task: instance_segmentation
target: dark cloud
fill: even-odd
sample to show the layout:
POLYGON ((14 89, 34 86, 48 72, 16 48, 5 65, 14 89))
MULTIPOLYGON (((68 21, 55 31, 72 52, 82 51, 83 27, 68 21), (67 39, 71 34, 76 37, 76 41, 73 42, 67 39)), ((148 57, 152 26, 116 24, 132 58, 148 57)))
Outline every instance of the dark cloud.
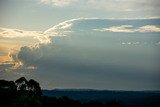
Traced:
POLYGON ((55 87, 70 87, 98 88, 102 89, 106 88, 111 89, 147 89, 160 89, 156 85, 158 84, 159 66, 159 53, 156 49, 160 47, 153 44, 160 40, 158 33, 135 33, 131 34, 125 33, 103 32, 96 32, 91 29, 115 25, 115 21, 117 26, 123 24, 128 25, 132 24, 136 26, 148 25, 150 23, 155 24, 149 20, 142 20, 138 21, 134 20, 114 20, 86 19, 82 19, 78 20, 74 20, 68 21, 54 27, 50 29, 45 32, 46 34, 50 34, 53 32, 59 31, 63 34, 65 33, 65 36, 61 36, 55 35, 50 38, 52 43, 46 44, 41 44, 31 47, 25 46, 21 48, 17 55, 18 61, 22 62, 21 70, 28 70, 27 68, 37 67, 32 71, 36 71, 31 74, 33 77, 40 78, 39 80, 42 81, 43 87, 52 87, 55 82, 55 87), (137 41, 141 43, 146 43, 148 44, 131 45, 125 46, 120 43, 124 42, 128 42, 133 42, 137 41), (48 81, 46 84, 50 84, 50 86, 46 86, 43 81, 48 81), (68 23, 72 25, 64 28, 63 24, 66 26, 68 23), (66 34, 65 31, 73 31, 66 34), (54 83, 49 83, 54 80, 54 83))

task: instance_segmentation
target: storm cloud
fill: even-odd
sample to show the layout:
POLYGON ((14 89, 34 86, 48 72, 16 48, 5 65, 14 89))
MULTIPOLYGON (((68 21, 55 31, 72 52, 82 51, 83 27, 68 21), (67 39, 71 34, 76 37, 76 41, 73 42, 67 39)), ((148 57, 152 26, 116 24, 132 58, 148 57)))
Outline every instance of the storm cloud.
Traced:
MULTIPOLYGON (((145 19, 141 20, 117 20, 95 19, 75 19, 63 22, 45 31, 44 34, 48 34, 51 42, 47 44, 38 44, 34 46, 30 47, 27 46, 21 47, 20 51, 17 54, 18 61, 22 63, 21 69, 27 70, 30 69, 35 69, 32 71, 36 71, 32 75, 36 74, 40 74, 38 78, 43 78, 42 80, 46 78, 53 78, 50 80, 48 80, 46 84, 48 84, 52 81, 54 81, 56 87, 66 88, 65 87, 71 88, 75 87, 94 88, 98 87, 102 89, 108 88, 109 89, 136 89, 134 90, 143 89, 158 89, 158 77, 160 68, 159 67, 159 45, 155 45, 160 41, 159 33, 148 30, 151 33, 145 32, 140 32, 126 33, 125 31, 120 33, 110 32, 97 32, 92 29, 97 29, 116 26, 131 25, 139 28, 150 25, 158 26, 159 21, 155 25, 154 20, 145 19), (126 46, 122 45, 126 42, 128 45, 126 46), (139 44, 130 45, 133 43, 137 43, 139 44), (92 82, 95 81, 95 83, 92 82)), ((53 85, 54 84, 49 84, 48 88, 53 85)))

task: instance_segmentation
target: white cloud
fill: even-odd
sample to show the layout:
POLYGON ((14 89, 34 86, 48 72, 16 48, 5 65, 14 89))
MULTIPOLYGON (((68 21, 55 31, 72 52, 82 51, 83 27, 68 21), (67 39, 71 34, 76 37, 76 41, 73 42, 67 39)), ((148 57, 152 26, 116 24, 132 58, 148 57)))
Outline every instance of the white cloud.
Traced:
POLYGON ((47 4, 51 4, 53 6, 61 7, 70 5, 71 4, 74 2, 78 1, 76 0, 41 0, 41 2, 47 4))
POLYGON ((114 26, 107 28, 98 29, 94 29, 92 30, 98 31, 102 31, 115 32, 135 32, 132 28, 134 27, 131 25, 122 25, 120 26, 114 26))
POLYGON ((70 32, 70 30, 69 30, 71 27, 74 21, 75 21, 80 19, 70 19, 72 20, 68 20, 58 24, 59 25, 56 25, 51 28, 50 28, 44 32, 45 35, 54 36, 65 36, 64 32, 70 32))
POLYGON ((142 32, 160 32, 160 26, 150 25, 145 25, 147 26, 143 26, 138 29, 137 30, 137 31, 142 32))
POLYGON ((40 43, 49 43, 50 41, 49 36, 44 34, 42 33, 44 32, 36 31, 28 31, 16 29, 2 28, 1 26, 0 31, 0 37, 9 38, 18 38, 31 37, 35 39, 39 40, 40 43))
MULTIPOLYGON (((107 19, 95 18, 80 18, 68 20, 60 23, 50 28, 44 32, 45 35, 54 36, 64 36, 68 35, 68 33, 76 31, 85 31, 89 30, 100 31, 117 32, 126 32, 130 33, 137 32, 160 32, 160 27, 157 25, 146 25, 138 27, 136 27, 132 25, 123 25, 117 24, 117 26, 111 26, 104 28, 100 28, 103 26, 107 26, 108 22, 113 21, 112 24, 115 21, 120 20, 118 21, 123 21, 127 20, 132 22, 133 21, 154 20, 159 20, 160 18, 160 17, 150 17, 148 18, 121 18, 117 19, 111 18, 107 19), (90 24, 94 24, 94 26, 92 25, 88 25, 90 24), (94 28, 96 29, 91 29, 94 28)), ((127 24, 126 21, 125 23, 127 24)))
POLYGON ((123 42, 120 44, 125 45, 140 45, 140 42, 123 42))
POLYGON ((39 36, 44 35, 42 33, 44 32, 32 31, 27 31, 16 29, 0 28, 0 36, 3 37, 14 38, 18 37, 22 37, 29 36, 27 37, 31 36, 35 37, 33 36, 38 36, 41 35, 39 36))
POLYGON ((136 10, 131 9, 127 8, 129 9, 125 9, 124 11, 128 12, 132 12, 136 10))
POLYGON ((105 32, 103 31, 108 32, 123 32, 126 33, 124 32, 128 33, 141 32, 160 32, 160 27, 155 25, 148 25, 140 27, 134 27, 131 25, 123 25, 119 26, 113 26, 108 28, 94 29, 92 30, 96 31, 100 31, 105 32))

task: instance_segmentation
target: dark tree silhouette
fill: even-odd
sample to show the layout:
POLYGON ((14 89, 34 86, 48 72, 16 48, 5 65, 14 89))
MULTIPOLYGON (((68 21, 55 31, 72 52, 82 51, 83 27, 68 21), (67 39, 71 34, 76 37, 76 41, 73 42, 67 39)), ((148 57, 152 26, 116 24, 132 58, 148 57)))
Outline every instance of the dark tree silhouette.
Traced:
POLYGON ((92 100, 88 102, 85 104, 85 107, 104 107, 103 103, 99 101, 94 101, 92 100))
POLYGON ((76 100, 70 99, 70 98, 66 96, 60 97, 51 97, 43 96, 41 90, 39 83, 32 79, 28 81, 23 77, 21 77, 14 82, 12 81, 0 80, 0 107, 129 107, 143 107, 141 106, 150 107, 160 107, 160 102, 159 104, 160 98, 160 96, 159 95, 153 96, 148 96, 144 98, 140 99, 136 99, 132 100, 130 99, 125 101, 124 99, 123 103, 125 104, 123 104, 117 100, 112 99, 114 100, 109 101, 109 98, 106 102, 103 100, 92 100, 86 101, 76 100))
POLYGON ((11 103, 13 98, 14 99, 15 98, 17 90, 16 91, 16 86, 14 82, 12 81, 0 80, 0 106, 3 106, 1 105, 8 107, 11 103))
POLYGON ((25 77, 22 77, 18 79, 15 82, 15 83, 17 87, 17 95, 14 99, 11 104, 11 107, 41 107, 41 100, 40 100, 42 92, 41 91, 41 87, 40 89, 39 83, 32 79, 28 81, 27 81, 25 77))
POLYGON ((16 86, 14 82, 12 81, 0 80, 0 89, 7 89, 16 90, 16 86))
POLYGON ((40 96, 42 94, 41 89, 39 83, 32 79, 30 80, 29 81, 27 85, 28 86, 28 90, 33 92, 35 95, 39 95, 40 96))
POLYGON ((121 104, 121 102, 114 100, 110 100, 112 101, 107 101, 106 103, 106 107, 125 107, 125 106, 121 104))
POLYGON ((28 81, 24 78, 26 77, 22 77, 20 78, 15 81, 15 82, 17 86, 17 90, 21 90, 22 91, 27 90, 27 85, 28 81))

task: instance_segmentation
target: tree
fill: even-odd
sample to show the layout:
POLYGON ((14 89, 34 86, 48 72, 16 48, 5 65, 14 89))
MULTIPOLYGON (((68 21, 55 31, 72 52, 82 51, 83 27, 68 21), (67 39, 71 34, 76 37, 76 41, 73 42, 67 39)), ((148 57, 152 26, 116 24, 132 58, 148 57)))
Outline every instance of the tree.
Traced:
POLYGON ((13 99, 14 99, 17 93, 15 92, 17 92, 15 83, 12 81, 0 80, 0 105, 1 103, 0 107, 2 105, 6 107, 7 107, 11 104, 12 100, 13 99))
POLYGON ((20 78, 15 81, 15 82, 17 86, 17 90, 21 90, 22 91, 27 90, 27 85, 28 81, 24 78, 26 77, 22 77, 20 78))
POLYGON ((122 104, 121 103, 121 102, 115 100, 111 100, 107 102, 106 103, 106 107, 126 107, 122 104))
POLYGON ((29 79, 28 86, 28 90, 33 92, 35 95, 39 95, 40 96, 42 94, 41 89, 39 83, 32 79, 30 81, 29 79))
POLYGON ((42 94, 41 89, 39 83, 32 79, 31 78, 28 82, 25 78, 26 77, 22 77, 18 79, 15 81, 15 82, 17 86, 17 90, 24 91, 29 91, 38 96, 40 96, 42 94))
POLYGON ((16 86, 14 82, 12 81, 0 80, 0 88, 3 89, 12 89, 12 90, 16 88, 16 86))

